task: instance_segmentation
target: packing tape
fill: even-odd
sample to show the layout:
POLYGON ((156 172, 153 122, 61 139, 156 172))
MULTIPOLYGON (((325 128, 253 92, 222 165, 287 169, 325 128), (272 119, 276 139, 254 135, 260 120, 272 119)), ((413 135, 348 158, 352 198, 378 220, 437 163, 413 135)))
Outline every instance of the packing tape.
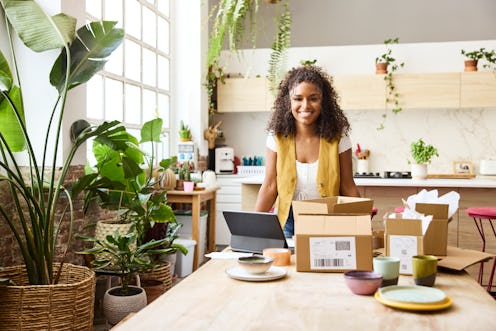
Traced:
POLYGON ((263 255, 265 256, 272 257, 274 260, 273 265, 276 266, 286 266, 290 265, 290 263, 291 253, 289 249, 281 248, 265 248, 267 249, 263 249, 263 255))

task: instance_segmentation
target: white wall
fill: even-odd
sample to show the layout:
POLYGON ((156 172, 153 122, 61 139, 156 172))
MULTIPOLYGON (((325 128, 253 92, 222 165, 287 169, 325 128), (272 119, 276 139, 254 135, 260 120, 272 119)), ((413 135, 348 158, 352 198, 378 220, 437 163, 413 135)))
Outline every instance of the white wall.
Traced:
MULTIPOLYGON (((427 142, 438 148, 441 157, 434 159, 429 171, 431 173, 451 173, 453 160, 471 160, 478 171, 479 160, 490 157, 496 158, 496 131, 494 127, 496 120, 496 108, 478 109, 405 109, 397 115, 389 113, 383 130, 376 129, 381 122, 382 111, 370 110, 352 110, 346 112, 352 127, 351 137, 354 144, 358 143, 371 151, 370 164, 370 171, 408 170, 409 143, 421 137, 427 142)), ((460 53, 461 49, 469 50, 481 48, 496 49, 496 40, 400 44, 393 47, 393 53, 398 60, 405 62, 405 68, 400 72, 411 73, 454 72, 463 71, 463 57, 460 53)), ((299 65, 300 60, 317 59, 317 64, 323 67, 331 74, 375 74, 374 58, 385 50, 383 44, 372 45, 292 48, 289 52, 288 68, 299 65)), ((233 146, 238 157, 265 154, 265 129, 270 113, 241 113, 239 114, 220 114, 215 118, 223 120, 222 128, 225 134, 225 144, 233 146)), ((249 76, 266 75, 270 50, 266 49, 246 50, 241 61, 232 56, 226 72, 241 73, 249 76)))

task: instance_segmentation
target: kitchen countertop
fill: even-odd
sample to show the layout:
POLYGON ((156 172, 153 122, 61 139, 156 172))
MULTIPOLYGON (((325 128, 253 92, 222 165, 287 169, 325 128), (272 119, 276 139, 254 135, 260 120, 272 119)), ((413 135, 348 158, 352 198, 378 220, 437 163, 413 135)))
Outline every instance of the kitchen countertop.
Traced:
MULTIPOLYGON (((357 186, 382 186, 413 187, 456 187, 479 188, 496 188, 496 176, 492 177, 484 176, 486 177, 478 177, 471 179, 428 179, 424 180, 402 179, 378 178, 355 178, 355 182, 357 186)), ((243 184, 262 184, 264 177, 262 176, 253 176, 249 177, 243 177, 237 178, 233 181, 243 184)))

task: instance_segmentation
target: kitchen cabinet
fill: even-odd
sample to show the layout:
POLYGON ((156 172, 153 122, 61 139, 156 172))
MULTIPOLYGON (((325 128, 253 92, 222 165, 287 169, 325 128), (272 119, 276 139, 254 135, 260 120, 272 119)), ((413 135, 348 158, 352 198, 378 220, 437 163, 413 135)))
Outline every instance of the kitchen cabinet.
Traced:
POLYGON ((496 105, 496 72, 469 72, 461 74, 461 84, 460 107, 490 107, 496 105))
POLYGON ((218 80, 217 89, 217 110, 219 113, 234 112, 263 112, 270 111, 274 100, 273 94, 269 91, 269 85, 267 79, 264 77, 258 77, 254 78, 226 78, 223 83, 218 80))
MULTIPOLYGON (((394 74, 393 79, 399 98, 400 106, 405 109, 465 108, 476 107, 496 107, 496 73, 480 71, 479 72, 429 73, 416 73, 394 74)), ((265 77, 257 78, 225 78, 225 84, 218 83, 218 113, 235 112, 257 112, 270 111, 274 100, 272 93, 268 89, 268 83, 265 77)), ((340 97, 340 104, 343 109, 362 109, 367 110, 392 108, 392 105, 386 105, 386 97, 387 93, 384 75, 333 75, 334 86, 340 97)))
POLYGON ((241 183, 234 180, 241 177, 235 175, 217 175, 217 185, 221 188, 217 191, 216 210, 216 236, 215 243, 221 245, 229 245, 231 236, 222 212, 225 210, 241 210, 241 183))

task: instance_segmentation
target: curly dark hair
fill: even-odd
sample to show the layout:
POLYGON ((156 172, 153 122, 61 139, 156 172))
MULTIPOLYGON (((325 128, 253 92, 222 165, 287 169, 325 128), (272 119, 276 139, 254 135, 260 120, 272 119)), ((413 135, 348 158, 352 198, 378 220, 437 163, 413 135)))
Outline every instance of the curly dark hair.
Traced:
POLYGON ((290 70, 286 75, 283 81, 279 84, 277 96, 275 100, 271 117, 267 126, 267 131, 272 132, 277 135, 291 136, 295 136, 296 132, 296 122, 292 114, 291 110, 290 91, 302 82, 307 82, 315 84, 322 92, 322 102, 321 113, 317 121, 317 129, 320 136, 330 141, 337 138, 339 139, 343 133, 348 134, 350 130, 350 125, 347 118, 338 104, 338 97, 336 92, 332 85, 332 79, 321 67, 310 65, 305 65, 290 70))

